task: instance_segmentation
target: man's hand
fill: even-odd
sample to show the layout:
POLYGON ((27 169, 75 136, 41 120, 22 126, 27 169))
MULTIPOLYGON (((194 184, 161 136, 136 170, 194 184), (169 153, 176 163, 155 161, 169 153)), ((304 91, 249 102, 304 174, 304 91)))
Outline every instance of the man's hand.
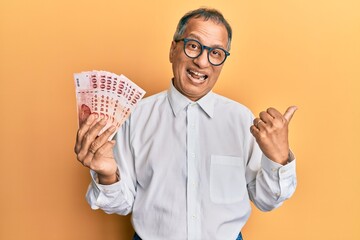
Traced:
POLYGON ((265 155, 266 156, 273 161, 285 165, 287 162, 289 154, 288 131, 288 126, 291 119, 297 109, 297 106, 290 106, 286 111, 283 116, 280 112, 273 108, 269 108, 259 114, 259 118, 255 118, 251 127, 250 130, 252 134, 255 138, 260 148, 265 155))
POLYGON ((117 182, 116 170, 117 172, 117 165, 113 155, 113 147, 116 141, 108 141, 108 139, 113 132, 117 129, 113 126, 104 131, 99 137, 98 134, 106 124, 106 119, 98 119, 98 114, 90 114, 87 118, 81 125, 78 131, 74 150, 77 155, 77 159, 85 166, 93 170, 98 174, 99 182, 101 184, 111 184, 117 182))

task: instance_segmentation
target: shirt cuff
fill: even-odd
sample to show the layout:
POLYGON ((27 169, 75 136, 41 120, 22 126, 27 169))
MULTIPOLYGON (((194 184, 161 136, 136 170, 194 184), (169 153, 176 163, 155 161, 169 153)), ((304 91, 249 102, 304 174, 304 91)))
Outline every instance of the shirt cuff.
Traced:
POLYGON ((294 174, 296 165, 296 160, 295 156, 291 150, 290 150, 289 154, 289 158, 287 164, 283 165, 273 161, 268 158, 263 154, 261 164, 263 169, 270 175, 275 176, 273 177, 285 178, 294 174))
POLYGON ((277 163, 269 159, 263 154, 261 164, 263 169, 272 180, 273 181, 278 183, 273 186, 272 191, 275 195, 276 201, 282 202, 290 197, 294 193, 296 186, 296 160, 294 154, 290 151, 289 155, 288 164, 284 165, 277 163))
MULTIPOLYGON (((121 184, 122 186, 122 181, 120 180, 112 184, 108 185, 104 185, 99 183, 98 177, 96 172, 92 170, 90 170, 90 173, 92 180, 93 196, 94 194, 95 199, 98 199, 100 194, 102 193, 106 194, 110 194, 118 192, 121 188, 122 190, 121 184)), ((119 170, 118 168, 117 173, 119 170)))

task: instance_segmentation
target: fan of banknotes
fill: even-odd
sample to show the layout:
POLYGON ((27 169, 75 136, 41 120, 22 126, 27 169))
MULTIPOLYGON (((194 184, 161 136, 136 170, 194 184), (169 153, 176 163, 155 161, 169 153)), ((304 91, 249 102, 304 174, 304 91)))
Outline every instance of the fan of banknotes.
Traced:
POLYGON ((119 128, 124 123, 138 103, 143 97, 145 95, 145 91, 138 86, 133 82, 123 75, 118 75, 110 72, 93 70, 74 74, 78 111, 79 125, 81 125, 91 113, 96 113, 101 118, 107 119, 107 124, 102 131, 113 125, 119 128))

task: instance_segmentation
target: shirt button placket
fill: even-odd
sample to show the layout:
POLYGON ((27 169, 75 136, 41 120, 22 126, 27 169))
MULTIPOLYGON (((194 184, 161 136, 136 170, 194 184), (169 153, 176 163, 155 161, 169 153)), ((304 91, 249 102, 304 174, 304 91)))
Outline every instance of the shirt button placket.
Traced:
POLYGON ((187 164, 188 168, 187 191, 187 205, 188 213, 187 211, 188 227, 188 239, 199 239, 199 222, 198 215, 197 211, 198 207, 196 184, 197 180, 197 160, 196 137, 197 139, 196 126, 197 115, 196 108, 196 104, 193 103, 188 105, 187 114, 187 164))

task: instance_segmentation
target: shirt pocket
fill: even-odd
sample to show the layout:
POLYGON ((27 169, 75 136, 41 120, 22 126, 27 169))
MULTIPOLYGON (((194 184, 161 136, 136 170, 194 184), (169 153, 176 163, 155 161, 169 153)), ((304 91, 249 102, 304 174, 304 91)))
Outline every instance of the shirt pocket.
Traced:
POLYGON ((226 156, 215 155, 211 155, 210 178, 210 198, 212 202, 219 204, 229 204, 238 202, 243 200, 245 195, 247 191, 246 188, 245 173, 244 168, 243 161, 241 157, 226 156))

